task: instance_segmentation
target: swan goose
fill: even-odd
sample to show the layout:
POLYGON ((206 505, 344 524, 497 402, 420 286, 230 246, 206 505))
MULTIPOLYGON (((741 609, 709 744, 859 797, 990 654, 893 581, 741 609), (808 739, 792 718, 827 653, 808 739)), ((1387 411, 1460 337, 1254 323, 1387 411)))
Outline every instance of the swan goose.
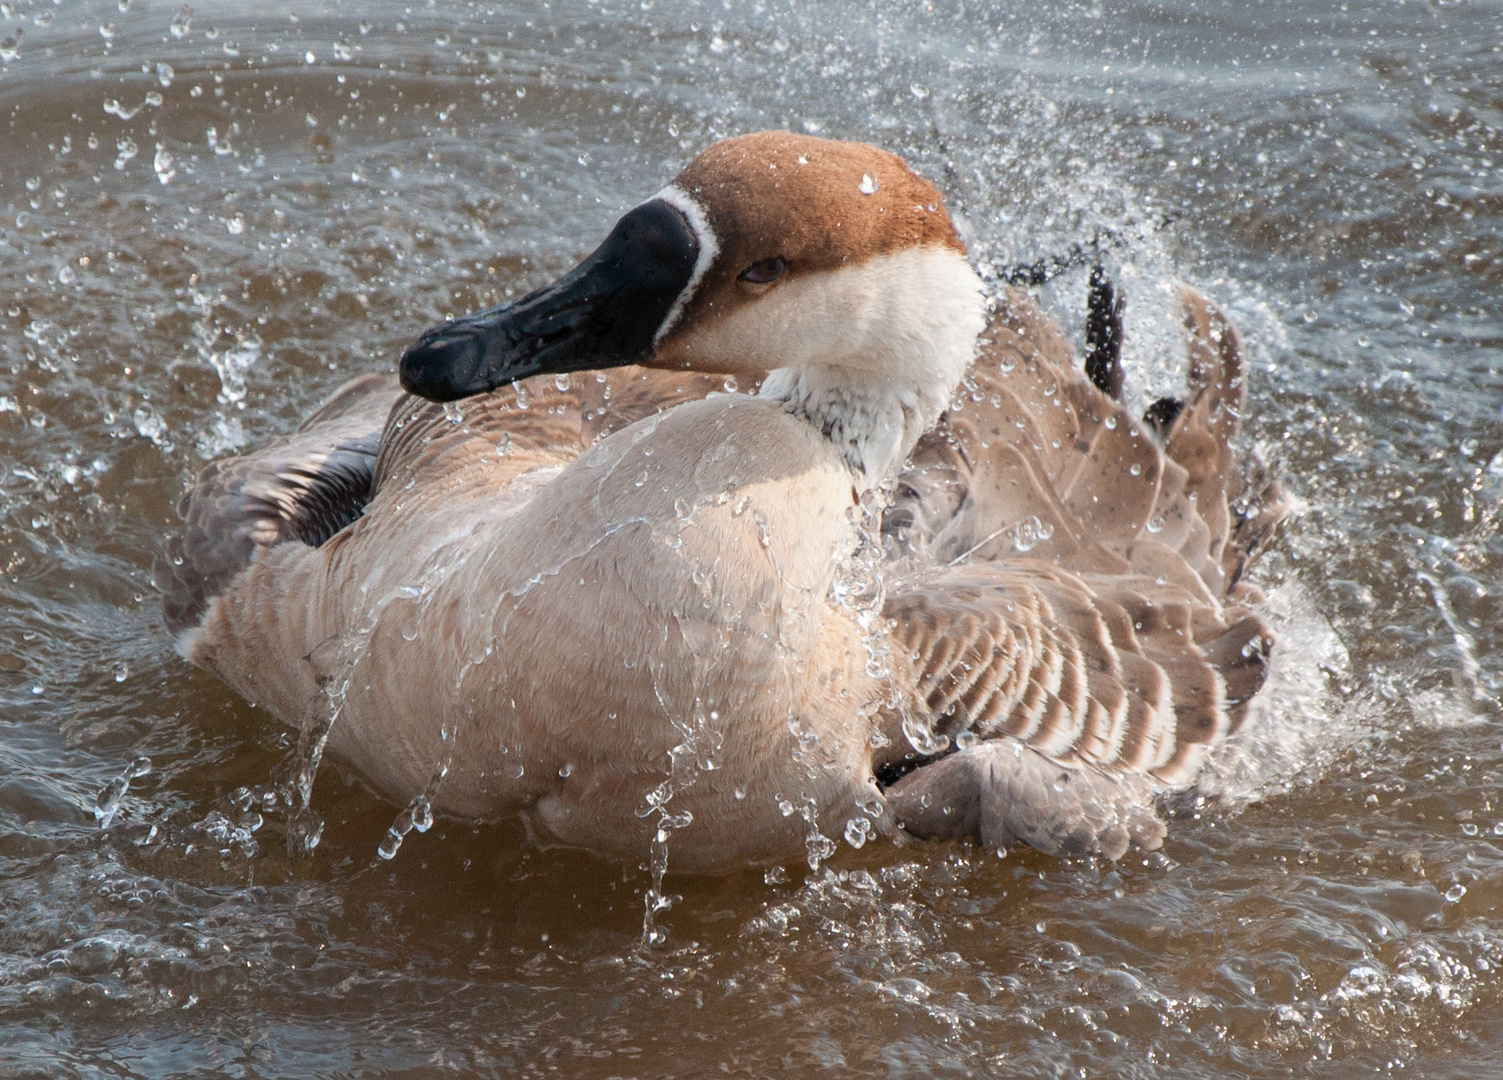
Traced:
POLYGON ((637 861, 655 829, 671 826, 674 868, 709 872, 800 856, 814 835, 919 835, 1121 856, 1131 842, 1155 848, 1165 834, 1154 797, 1191 784, 1205 753, 1241 725, 1263 681, 1272 638, 1241 575, 1282 514, 1279 490, 1231 448, 1245 394, 1235 331, 1210 303, 1182 290, 1189 394, 1137 420, 1111 395, 1121 371, 1080 373, 1063 333, 1021 289, 999 298, 994 319, 937 190, 892 154, 867 146, 766 131, 712 144, 662 191, 625 215, 598 250, 560 280, 516 302, 430 329, 402 357, 402 389, 374 374, 350 382, 293 433, 252 454, 209 465, 182 503, 185 525, 158 563, 166 620, 184 656, 293 727, 325 732, 331 754, 398 803, 426 791, 436 812, 472 820, 521 816, 534 840, 637 861), (729 377, 761 384, 757 394, 719 392, 729 377))

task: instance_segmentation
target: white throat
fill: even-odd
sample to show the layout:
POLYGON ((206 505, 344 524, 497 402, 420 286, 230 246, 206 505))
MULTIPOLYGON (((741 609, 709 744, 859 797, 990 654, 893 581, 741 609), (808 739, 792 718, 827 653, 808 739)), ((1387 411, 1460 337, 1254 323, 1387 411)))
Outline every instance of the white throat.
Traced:
POLYGON ((899 467, 923 433, 938 420, 974 356, 978 337, 986 325, 981 282, 960 253, 943 246, 909 249, 873 258, 861 264, 787 283, 756 305, 761 316, 791 330, 782 350, 784 365, 771 372, 761 387, 761 396, 781 401, 789 412, 805 418, 842 451, 861 491, 879 485, 899 467))

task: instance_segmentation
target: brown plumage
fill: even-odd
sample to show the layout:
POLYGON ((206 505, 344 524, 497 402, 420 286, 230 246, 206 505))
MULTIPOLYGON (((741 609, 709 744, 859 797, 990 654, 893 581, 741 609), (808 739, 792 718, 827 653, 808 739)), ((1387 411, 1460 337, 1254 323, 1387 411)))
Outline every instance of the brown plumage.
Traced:
MULTIPOLYGON (((1183 291, 1190 393, 1162 438, 1084 376, 1061 330, 1020 290, 1005 295, 947 411, 937 417, 897 379, 932 377, 907 353, 865 375, 833 360, 808 397, 783 397, 791 380, 775 372, 760 397, 721 393, 725 377, 632 367, 530 379, 446 411, 373 379, 351 384, 293 435, 242 459, 209 467, 185 505, 189 532, 159 569, 166 615, 185 655, 294 726, 332 722, 329 749, 398 802, 429 788, 438 762, 453 754, 434 807, 462 817, 522 816, 535 839, 636 860, 659 822, 673 816, 673 865, 698 871, 787 858, 803 851, 812 827, 834 834, 856 818, 879 830, 1110 854, 1162 840, 1153 796, 1191 783, 1206 751, 1236 731, 1263 680, 1272 639, 1241 576, 1283 511, 1277 490, 1231 449, 1245 392, 1235 332, 1202 296, 1183 291), (907 460, 880 528, 861 535, 860 492, 894 447, 907 460), (866 586, 848 558, 881 542, 885 599, 879 613, 850 600, 866 586), (930 729, 952 741, 942 753, 921 735, 930 729)), ((732 337, 702 303, 767 246, 729 223, 773 217, 788 187, 768 181, 787 156, 827 155, 855 177, 844 197, 817 184, 789 205, 842 215, 896 212, 855 187, 864 172, 898 200, 919 180, 879 151, 783 136, 737 146, 735 168, 711 150, 679 177, 716 229, 721 257, 658 346, 655 364, 732 357, 761 307, 751 291, 732 337)), ((831 289, 950 288, 955 246, 902 226, 884 253, 847 248, 853 270, 790 266, 780 313, 826 310, 831 289)), ((735 369, 745 388, 763 375, 751 360, 735 369)), ((858 346, 879 357, 893 334, 858 346)))
MULTIPOLYGON (((1246 395, 1235 331, 1202 295, 1182 288, 1190 396, 1162 443, 1075 369, 1067 341, 1024 293, 1010 292, 953 409, 920 442, 889 517, 889 531, 921 569, 889 600, 886 611, 911 665, 917 696, 941 732, 1016 739, 1058 763, 1046 779, 1074 778, 1074 787, 1038 790, 1035 805, 1061 800, 1078 817, 1082 786, 1114 806, 1126 797, 1120 781, 1141 776, 1134 797, 1191 783, 1206 751, 1237 730, 1263 681, 1274 635, 1248 605, 1261 598, 1239 576, 1285 510, 1278 486, 1266 485, 1235 515, 1231 503, 1245 494, 1248 477, 1230 447, 1246 395)), ((898 814, 933 818, 933 806, 974 818, 986 784, 960 756, 908 774, 889 792, 898 814)), ((1050 850, 1075 846, 1120 855, 1130 837, 1141 842, 1156 830, 1136 809, 1095 839, 1032 834, 1016 822, 982 831, 987 842, 1020 838, 1050 850)), ((1104 805, 1085 818, 1117 822, 1104 805)))

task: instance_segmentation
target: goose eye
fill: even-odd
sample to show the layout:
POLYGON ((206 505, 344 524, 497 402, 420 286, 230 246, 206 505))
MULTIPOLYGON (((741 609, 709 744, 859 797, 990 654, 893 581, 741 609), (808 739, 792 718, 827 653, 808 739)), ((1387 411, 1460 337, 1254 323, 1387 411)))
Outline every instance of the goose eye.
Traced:
POLYGON ((779 279, 786 272, 786 261, 780 256, 775 256, 752 264, 739 275, 738 280, 756 285, 769 284, 779 279))

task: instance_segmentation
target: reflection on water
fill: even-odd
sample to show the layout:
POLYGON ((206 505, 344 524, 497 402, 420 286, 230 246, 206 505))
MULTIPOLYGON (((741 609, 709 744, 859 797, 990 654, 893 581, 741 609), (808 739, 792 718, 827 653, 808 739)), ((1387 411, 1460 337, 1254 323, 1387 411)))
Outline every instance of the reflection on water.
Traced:
MULTIPOLYGON (((1476 1074, 1503 1052, 1503 750, 1500 735, 1503 460, 1503 91, 1497 78, 1498 7, 1468 2, 887 5, 612 3, 373 5, 361 16, 318 5, 6 0, 0 17, 0 840, 0 1066, 38 1075, 454 1070, 483 1075, 1235 1075, 1476 1074), (313 857, 290 861, 271 775, 289 748, 278 726, 176 658, 160 626, 148 567, 180 489, 205 461, 283 431, 351 373, 387 367, 418 328, 539 284, 573 263, 618 217, 712 138, 771 125, 877 142, 904 155, 952 196, 981 266, 991 274, 1110 230, 1127 295, 1132 394, 1163 388, 1168 280, 1187 277, 1227 304, 1256 352, 1248 433, 1305 505, 1263 570, 1287 656, 1264 725, 1216 763, 1206 788, 1224 797, 1180 808, 1163 854, 1108 863, 942 846, 844 845, 828 868, 675 880, 664 946, 637 951, 646 872, 526 848, 511 827, 439 822, 378 861, 394 811, 326 769, 313 796, 327 825, 313 857)), ((1086 283, 1077 271, 1041 289, 1068 326, 1080 326, 1086 283)))

